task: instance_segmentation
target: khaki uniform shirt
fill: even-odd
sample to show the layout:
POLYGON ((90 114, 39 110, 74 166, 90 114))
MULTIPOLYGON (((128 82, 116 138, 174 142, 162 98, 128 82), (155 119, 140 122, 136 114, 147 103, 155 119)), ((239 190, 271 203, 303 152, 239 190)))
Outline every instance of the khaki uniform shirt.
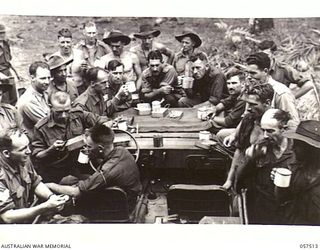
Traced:
POLYGON ((87 90, 78 97, 75 100, 73 106, 76 107, 80 107, 85 111, 91 112, 97 114, 101 116, 106 114, 106 105, 104 101, 103 96, 97 96, 97 95, 90 86, 89 86, 87 90))
MULTIPOLYGON (((35 171, 31 161, 28 161, 24 166, 20 166, 18 170, 14 169, 7 164, 1 166, 0 171, 0 213, 13 209, 17 209, 29 207, 32 201, 33 196, 33 192, 38 185, 42 179, 35 171)), ((6 161, 4 158, 2 161, 6 161)))

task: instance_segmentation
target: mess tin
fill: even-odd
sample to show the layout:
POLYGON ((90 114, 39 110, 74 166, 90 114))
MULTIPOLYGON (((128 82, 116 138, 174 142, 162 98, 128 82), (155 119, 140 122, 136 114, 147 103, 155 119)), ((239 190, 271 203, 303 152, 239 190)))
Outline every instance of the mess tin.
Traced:
POLYGON ((149 103, 138 103, 137 106, 138 107, 134 109, 137 110, 139 115, 150 115, 151 113, 151 107, 149 103))

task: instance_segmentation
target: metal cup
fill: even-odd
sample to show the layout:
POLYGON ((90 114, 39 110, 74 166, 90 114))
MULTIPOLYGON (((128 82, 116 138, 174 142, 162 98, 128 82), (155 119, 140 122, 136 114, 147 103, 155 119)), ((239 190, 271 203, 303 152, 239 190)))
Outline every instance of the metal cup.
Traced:
POLYGON ((82 164, 86 164, 89 163, 89 158, 88 151, 85 149, 81 149, 79 153, 78 160, 78 162, 82 164))
POLYGON ((134 81, 128 81, 130 82, 126 82, 125 84, 129 92, 132 93, 136 91, 136 86, 134 81))
POLYGON ((161 108, 161 105, 160 101, 152 101, 152 111, 155 112, 160 112, 161 108))
POLYGON ((184 89, 188 89, 193 87, 193 83, 194 79, 193 77, 184 77, 182 82, 182 86, 184 89))
POLYGON ((291 176, 292 174, 291 170, 284 168, 277 168, 275 174, 274 180, 274 184, 278 187, 283 187, 281 188, 289 187, 290 183, 291 176))

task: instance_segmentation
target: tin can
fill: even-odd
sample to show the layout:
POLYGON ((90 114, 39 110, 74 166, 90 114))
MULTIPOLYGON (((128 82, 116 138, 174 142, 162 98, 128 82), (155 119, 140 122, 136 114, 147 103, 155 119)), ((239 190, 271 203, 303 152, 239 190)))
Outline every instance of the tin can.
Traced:
POLYGON ((154 135, 153 137, 153 141, 154 147, 162 147, 163 145, 163 139, 162 135, 154 135))

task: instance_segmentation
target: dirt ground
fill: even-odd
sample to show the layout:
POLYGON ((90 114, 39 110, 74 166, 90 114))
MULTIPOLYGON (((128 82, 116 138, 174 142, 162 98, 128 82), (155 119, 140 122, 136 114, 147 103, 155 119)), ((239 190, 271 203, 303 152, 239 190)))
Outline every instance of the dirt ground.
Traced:
MULTIPOLYGON (((190 18, 167 18, 163 19, 143 17, 91 17, 37 16, 28 16, 0 15, 0 23, 3 23, 7 28, 7 36, 10 40, 13 57, 12 63, 18 72, 26 81, 18 83, 22 88, 29 84, 28 68, 31 63, 36 60, 43 60, 43 54, 57 51, 57 32, 62 28, 68 28, 72 31, 74 43, 78 42, 82 37, 82 28, 84 23, 88 21, 93 21, 97 24, 100 40, 104 32, 113 29, 119 29, 128 35, 137 32, 140 24, 148 22, 148 23, 159 24, 157 28, 161 30, 161 35, 156 39, 175 51, 179 50, 179 43, 175 40, 174 35, 180 34, 184 27, 188 27, 197 32, 203 40, 201 49, 210 55, 219 54, 221 59, 234 48, 225 40, 226 33, 215 25, 215 23, 222 21, 230 27, 248 29, 248 19, 244 18, 240 19, 190 18)), ((296 35, 303 34, 307 36, 312 36, 320 42, 320 35, 314 34, 309 30, 320 27, 320 18, 282 18, 280 19, 274 19, 275 29, 269 32, 263 33, 254 37, 256 39, 272 39, 278 44, 289 35, 294 37, 296 35)), ((133 41, 129 46, 134 46, 137 41, 133 41)))

